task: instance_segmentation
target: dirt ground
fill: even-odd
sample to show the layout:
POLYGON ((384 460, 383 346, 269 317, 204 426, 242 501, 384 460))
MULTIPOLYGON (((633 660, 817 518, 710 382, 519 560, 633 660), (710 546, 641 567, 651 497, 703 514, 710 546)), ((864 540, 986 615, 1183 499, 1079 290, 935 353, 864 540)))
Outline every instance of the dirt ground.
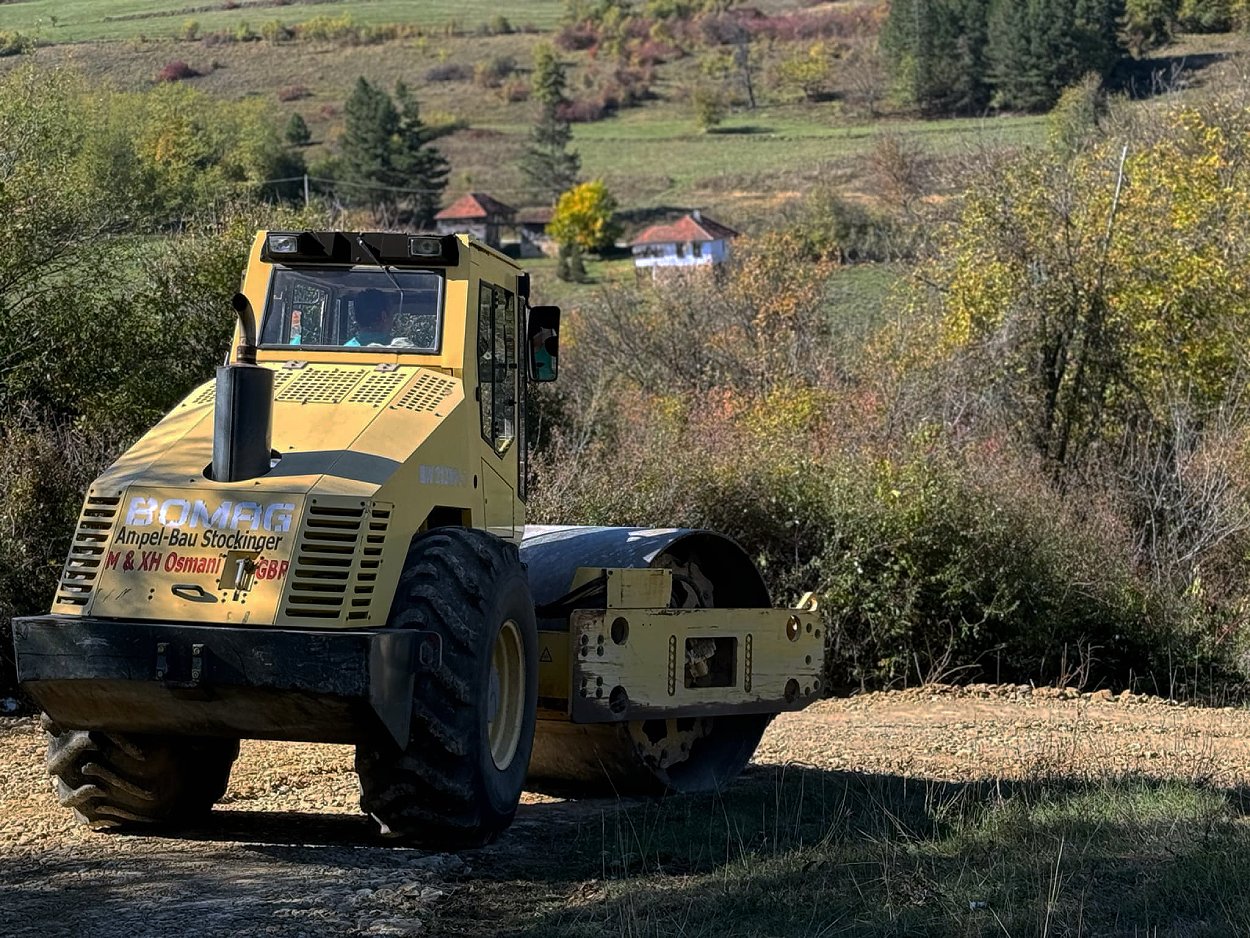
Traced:
MULTIPOLYGON (((528 795, 512 829, 488 849, 456 855, 433 854, 380 842, 358 812, 350 748, 246 741, 226 798, 203 830, 162 837, 101 835, 78 828, 53 799, 43 767, 43 740, 34 720, 0 718, 0 934, 122 936, 155 934, 250 935, 409 935, 494 933, 490 908, 477 909, 477 922, 466 925, 462 913, 476 886, 523 862, 549 866, 553 827, 585 827, 620 810, 615 800, 560 801, 528 795), (440 908, 457 908, 454 924, 440 920, 440 908)), ((825 702, 775 721, 755 758, 760 765, 794 762, 823 769, 951 781, 1027 777, 1042 772, 1134 772, 1240 789, 1250 784, 1250 712, 1242 709, 1191 708, 1151 698, 985 686, 913 690, 825 702)), ((575 901, 579 885, 548 885, 542 901, 562 901, 552 888, 569 890, 563 901, 575 901)))

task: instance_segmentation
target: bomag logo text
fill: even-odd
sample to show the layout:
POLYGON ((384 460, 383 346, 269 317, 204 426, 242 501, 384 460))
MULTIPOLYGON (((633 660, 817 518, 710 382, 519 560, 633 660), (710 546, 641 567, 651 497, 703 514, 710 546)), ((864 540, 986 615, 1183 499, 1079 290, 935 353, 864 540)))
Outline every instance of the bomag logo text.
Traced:
POLYGON ((151 497, 137 496, 129 504, 125 522, 126 526, 145 526, 158 523, 164 527, 193 529, 244 530, 284 533, 290 531, 295 505, 291 503, 274 503, 267 505, 245 501, 236 502, 228 500, 212 506, 202 500, 174 498, 161 501, 151 497))

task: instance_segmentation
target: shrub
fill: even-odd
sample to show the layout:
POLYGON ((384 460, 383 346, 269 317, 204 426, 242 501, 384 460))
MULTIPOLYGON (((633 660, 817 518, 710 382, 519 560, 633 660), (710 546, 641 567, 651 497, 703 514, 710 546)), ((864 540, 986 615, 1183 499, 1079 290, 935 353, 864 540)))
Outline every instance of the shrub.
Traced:
POLYGON ((582 99, 560 103, 556 109, 557 119, 571 123, 587 123, 599 120, 607 115, 608 110, 603 101, 598 99, 582 99))
POLYGON ((723 93, 718 87, 707 84, 701 84, 696 86, 690 96, 690 101, 693 108, 695 122, 699 129, 705 132, 709 131, 723 122, 728 110, 727 102, 723 93))
POLYGON ((311 18, 295 27, 296 34, 301 40, 330 42, 339 41, 356 41, 359 37, 359 28, 349 13, 340 16, 320 15, 311 18))
POLYGON ((304 99, 311 96, 311 91, 306 85, 298 84, 280 87, 276 93, 279 102, 290 102, 304 99))
POLYGON ((285 25, 280 21, 275 19, 262 24, 261 31, 261 35, 263 39, 271 43, 279 43, 294 38, 295 34, 293 29, 285 25))
POLYGON ((0 57, 29 53, 34 49, 34 40, 16 31, 0 31, 0 57))
POLYGON ((593 25, 589 23, 580 23, 573 25, 566 25, 557 33, 554 41, 557 47, 566 51, 582 51, 594 48, 599 43, 599 34, 593 25))
POLYGON ((457 63, 442 63, 429 68, 425 73, 425 80, 432 82, 465 81, 474 78, 474 69, 466 65, 457 63))
POLYGON ((518 103, 528 100, 530 93, 530 85, 528 81, 520 77, 507 80, 500 87, 501 98, 508 103, 518 103))
POLYGON ((200 37, 201 31, 201 26, 198 20, 190 19, 184 22, 179 33, 179 39, 186 41, 195 41, 200 37))
POLYGON ((189 66, 184 60, 172 60, 166 64, 156 76, 156 82, 175 82, 197 77, 201 74, 189 66))
POLYGON ((516 70, 516 61, 511 55, 501 55, 479 62, 474 66, 473 73, 474 83, 483 88, 496 88, 516 70))

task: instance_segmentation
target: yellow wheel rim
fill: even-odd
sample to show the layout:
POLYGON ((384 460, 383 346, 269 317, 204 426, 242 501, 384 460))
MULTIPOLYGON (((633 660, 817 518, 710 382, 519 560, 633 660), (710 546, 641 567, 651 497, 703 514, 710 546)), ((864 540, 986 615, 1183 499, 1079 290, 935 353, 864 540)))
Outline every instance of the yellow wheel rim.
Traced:
POLYGON ((500 628, 494 643, 487 705, 488 735, 492 758, 497 769, 506 770, 515 758, 521 737, 526 689, 525 684, 524 649, 519 628, 513 620, 507 620, 500 628))

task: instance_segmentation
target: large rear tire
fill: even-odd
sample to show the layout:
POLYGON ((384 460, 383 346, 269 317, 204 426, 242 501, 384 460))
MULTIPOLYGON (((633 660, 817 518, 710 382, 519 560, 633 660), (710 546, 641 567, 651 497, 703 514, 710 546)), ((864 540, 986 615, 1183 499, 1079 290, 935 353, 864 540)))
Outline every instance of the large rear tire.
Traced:
POLYGON ((42 722, 49 735, 47 765, 60 804, 73 810, 79 821, 95 830, 105 831, 146 826, 182 825, 205 817, 226 791, 231 768, 239 753, 239 741, 226 739, 168 737, 61 729, 45 715, 42 722))
POLYGON ((361 808, 378 822, 383 833, 432 846, 458 848, 481 846, 494 840, 512 822, 524 783, 533 740, 537 695, 537 631, 528 581, 515 546, 481 530, 441 528, 413 539, 390 615, 389 625, 437 632, 443 641, 440 667, 416 675, 409 743, 402 749, 389 739, 376 739, 357 747, 356 767, 361 782, 361 808))

